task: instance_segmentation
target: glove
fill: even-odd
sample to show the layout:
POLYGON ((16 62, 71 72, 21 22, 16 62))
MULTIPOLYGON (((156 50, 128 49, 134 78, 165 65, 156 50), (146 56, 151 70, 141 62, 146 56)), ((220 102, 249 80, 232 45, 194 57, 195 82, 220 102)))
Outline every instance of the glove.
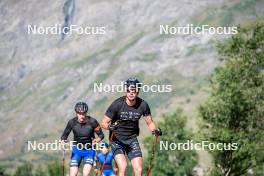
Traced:
POLYGON ((108 127, 109 130, 112 131, 116 129, 116 126, 113 124, 109 124, 108 127))
POLYGON ((120 123, 120 121, 118 120, 112 124, 110 124, 108 125, 108 129, 111 131, 115 130, 120 123))
POLYGON ((162 136, 162 132, 160 128, 153 130, 152 133, 154 136, 162 136))

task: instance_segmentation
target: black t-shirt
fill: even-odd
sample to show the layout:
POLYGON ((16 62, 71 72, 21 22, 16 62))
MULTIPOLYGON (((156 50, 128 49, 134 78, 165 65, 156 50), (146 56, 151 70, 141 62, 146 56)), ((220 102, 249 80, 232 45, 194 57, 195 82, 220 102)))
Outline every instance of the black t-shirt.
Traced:
POLYGON ((125 96, 124 96, 117 99, 110 105, 105 114, 107 116, 112 119, 111 123, 113 123, 117 121, 117 120, 121 120, 121 121, 118 125, 116 130, 115 128, 115 135, 117 139, 127 139, 138 136, 139 134, 139 119, 143 116, 147 116, 151 115, 150 109, 148 103, 142 99, 138 97, 136 98, 136 102, 134 106, 131 106, 127 105, 125 96))
POLYGON ((86 117, 87 122, 83 123, 78 122, 77 116, 69 120, 67 125, 61 137, 62 140, 67 140, 68 136, 69 135, 71 131, 73 131, 74 137, 74 141, 76 141, 74 144, 80 143, 85 144, 91 144, 92 142, 92 138, 94 138, 94 131, 96 127, 98 127, 99 124, 97 120, 89 116, 86 117))

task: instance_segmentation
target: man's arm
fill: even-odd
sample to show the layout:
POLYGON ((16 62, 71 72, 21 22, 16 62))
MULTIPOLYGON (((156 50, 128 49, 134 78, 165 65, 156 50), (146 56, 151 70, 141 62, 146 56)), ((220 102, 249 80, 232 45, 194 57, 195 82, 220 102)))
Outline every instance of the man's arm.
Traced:
POLYGON ((70 120, 67 124, 66 128, 65 128, 61 137, 62 142, 63 141, 67 140, 68 137, 72 129, 72 124, 70 120))
POLYGON ((114 101, 108 108, 106 111, 104 116, 101 122, 101 127, 104 129, 109 130, 109 126, 112 120, 117 114, 118 111, 120 107, 120 103, 118 101, 114 101))
POLYGON ((155 124, 152 119, 151 115, 149 115, 145 117, 145 120, 150 129, 151 130, 153 135, 157 136, 161 136, 162 134, 162 132, 160 128, 157 128, 155 124))
POLYGON ((108 130, 110 128, 108 128, 110 123, 112 119, 109 117, 105 115, 104 116, 101 122, 101 127, 104 129, 108 130))
POLYGON ((148 125, 150 130, 153 131, 157 129, 157 128, 153 120, 151 115, 149 115, 145 117, 145 120, 147 124, 148 125))
POLYGON ((94 132, 99 136, 93 140, 93 143, 97 143, 103 140, 104 138, 104 134, 100 126, 99 124, 94 130, 94 132))

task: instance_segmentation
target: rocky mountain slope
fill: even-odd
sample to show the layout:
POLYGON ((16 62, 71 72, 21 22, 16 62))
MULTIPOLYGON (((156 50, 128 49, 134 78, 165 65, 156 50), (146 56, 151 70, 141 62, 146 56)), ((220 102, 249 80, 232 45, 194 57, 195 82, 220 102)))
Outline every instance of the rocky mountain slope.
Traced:
MULTIPOLYGON (((231 35, 160 35, 160 25, 183 26, 190 24, 200 25, 205 24, 213 26, 232 26, 259 18, 264 15, 264 2, 260 0, 229 1, 225 0, 216 1, 204 0, 199 1, 189 0, 181 0, 177 1, 169 0, 146 1, 96 0, 32 1, 0 0, 1 29, 0 34, 0 131, 0 155, 1 163, 8 166, 12 161, 29 160, 35 161, 47 158, 46 154, 27 152, 25 142, 32 139, 47 141, 58 138, 67 120, 73 116, 73 106, 77 100, 88 101, 92 114, 100 119, 109 103, 120 94, 114 93, 98 93, 93 91, 93 83, 118 84, 131 76, 137 76, 146 84, 173 84, 173 91, 169 93, 140 93, 150 103, 154 116, 158 117, 163 113, 174 111, 178 107, 184 108, 190 117, 188 127, 196 132, 198 127, 197 122, 196 107, 207 96, 202 89, 206 84, 205 78, 218 64, 215 47, 216 41, 229 37, 231 35), (103 26, 106 34, 80 35, 75 33, 70 35, 52 35, 28 34, 28 25, 47 26, 57 25, 65 26, 73 25, 91 27, 96 31, 103 26)), ((206 161, 202 161, 199 165, 207 165, 206 161)), ((145 132, 142 136, 150 134, 145 132)))

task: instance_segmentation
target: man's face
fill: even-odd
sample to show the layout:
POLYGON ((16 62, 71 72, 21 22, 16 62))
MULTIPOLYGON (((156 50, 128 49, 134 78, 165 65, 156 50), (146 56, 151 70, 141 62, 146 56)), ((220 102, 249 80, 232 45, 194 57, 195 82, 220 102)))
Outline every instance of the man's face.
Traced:
POLYGON ((136 96, 137 98, 138 93, 136 87, 132 86, 131 86, 127 88, 126 97, 127 97, 129 101, 131 101, 135 100, 136 96))
POLYGON ((81 123, 85 122, 86 113, 82 112, 77 112, 76 114, 79 122, 81 123))
POLYGON ((104 146, 100 148, 101 152, 105 154, 108 153, 109 149, 106 147, 104 146))

